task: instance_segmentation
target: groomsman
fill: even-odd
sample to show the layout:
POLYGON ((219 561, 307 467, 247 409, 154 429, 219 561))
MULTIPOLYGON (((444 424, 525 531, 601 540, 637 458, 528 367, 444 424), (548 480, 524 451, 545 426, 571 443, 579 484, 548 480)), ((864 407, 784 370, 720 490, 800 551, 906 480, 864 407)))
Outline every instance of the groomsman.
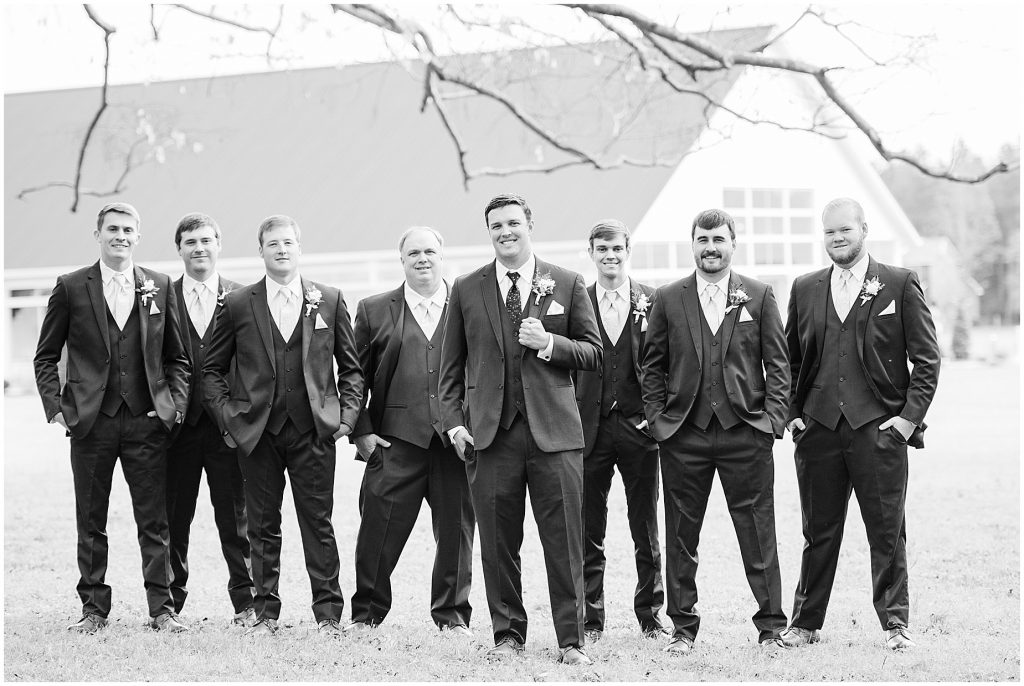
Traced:
POLYGON ((604 575, 606 563, 604 544, 607 522, 607 502, 613 474, 617 466, 626 492, 627 516, 634 546, 638 579, 632 604, 642 632, 651 638, 664 634, 658 614, 664 602, 657 517, 659 456, 657 444, 646 425, 640 387, 640 360, 648 324, 647 310, 655 289, 627 277, 627 264, 630 257, 630 232, 622 222, 612 219, 597 223, 590 231, 588 253, 598 269, 598 282, 586 288, 596 313, 603 346, 603 368, 578 373, 576 395, 584 431, 584 574, 586 601, 585 630, 588 643, 600 640, 604 629, 604 575))
POLYGON ((227 446, 209 409, 204 408, 201 371, 212 336, 213 317, 227 293, 241 285, 220 277, 216 268, 221 246, 221 234, 218 224, 206 214, 192 213, 182 217, 175 230, 175 243, 186 272, 173 285, 179 311, 184 348, 195 374, 190 388, 187 414, 168 450, 167 507, 170 530, 171 591, 175 613, 181 612, 185 602, 189 575, 188 554, 190 529, 195 513, 202 474, 205 470, 222 552, 228 568, 228 594, 235 611, 233 623, 249 627, 256 621, 253 609, 253 585, 250 569, 250 547, 246 535, 245 499, 236 450, 227 446))
POLYGON ((585 653, 582 530, 583 432, 569 370, 598 369, 601 359, 601 343, 593 308, 580 275, 538 259, 532 249, 533 220, 527 201, 516 195, 498 195, 485 207, 485 221, 496 255, 495 261, 457 279, 452 287, 442 348, 440 394, 443 426, 466 465, 480 536, 481 557, 495 643, 488 656, 521 655, 527 636, 527 616, 523 602, 520 559, 527 487, 544 551, 551 608, 562 663, 591 664, 585 653))
POLYGON ((430 506, 436 547, 431 586, 431 616, 438 628, 469 636, 472 553, 475 522, 465 467, 442 428, 438 392, 443 324, 447 314, 448 287, 442 276, 442 236, 428 227, 412 227, 400 236, 399 249, 406 280, 397 289, 361 300, 356 310, 354 335, 366 384, 362 409, 353 432, 359 458, 367 462, 360 494, 361 521, 355 547, 356 591, 351 600, 353 624, 377 626, 384 620, 392 605, 390 577, 413 528, 424 498, 430 506))
POLYGON ((851 490, 856 492, 869 543, 874 605, 888 648, 898 650, 914 647, 909 631, 909 603, 905 516, 908 470, 907 445, 923 449, 924 418, 936 390, 940 360, 934 324, 916 273, 875 261, 864 248, 868 229, 862 208, 854 199, 840 198, 828 203, 823 212, 824 246, 834 265, 797 278, 792 286, 786 328, 793 379, 789 427, 793 435, 805 541, 791 627, 782 636, 787 645, 800 646, 818 641, 835 576, 851 490))
POLYGON ((266 278, 228 293, 217 314, 213 336, 203 369, 205 394, 226 443, 239 448, 244 485, 255 594, 256 623, 248 632, 266 636, 277 632, 281 603, 280 594, 281 512, 286 472, 291 485, 313 598, 312 610, 321 633, 339 635, 344 600, 339 587, 339 559, 332 522, 336 440, 350 432, 358 415, 362 391, 362 380, 346 304, 338 289, 300 278, 300 228, 292 218, 275 214, 263 221, 258 230, 259 251, 265 263, 266 278), (337 363, 337 381, 331 376, 337 363))
POLYGON ((698 213, 690 229, 696 272, 688 277, 659 288, 652 307, 645 348, 642 383, 645 409, 654 436, 660 442, 666 513, 668 612, 674 623, 674 633, 666 652, 690 653, 700 626, 696 582, 699 537, 715 472, 719 477, 736 533, 747 580, 759 607, 752 618, 762 647, 772 649, 783 646, 779 637, 787 622, 781 607, 781 584, 775 531, 773 441, 784 433, 790 379, 782 321, 770 286, 730 270, 735 245, 734 219, 723 211, 711 209, 698 213))
POLYGON ((176 632, 187 630, 173 615, 174 606, 169 589, 168 530, 165 487, 169 432, 182 418, 188 406, 189 363, 181 345, 176 297, 168 276, 134 265, 131 255, 140 239, 140 217, 135 207, 118 201, 104 206, 98 214, 95 235, 101 257, 96 264, 58 277, 47 306, 34 361, 37 386, 48 422, 62 425, 70 438, 71 466, 74 478, 80 578, 77 589, 83 605, 83 617, 68 629, 91 634, 107 625, 112 601, 111 587, 105 583, 108 557, 107 515, 114 468, 118 457, 129 489, 138 533, 151 628, 176 632), (57 366, 67 346, 66 382, 62 389, 57 366))

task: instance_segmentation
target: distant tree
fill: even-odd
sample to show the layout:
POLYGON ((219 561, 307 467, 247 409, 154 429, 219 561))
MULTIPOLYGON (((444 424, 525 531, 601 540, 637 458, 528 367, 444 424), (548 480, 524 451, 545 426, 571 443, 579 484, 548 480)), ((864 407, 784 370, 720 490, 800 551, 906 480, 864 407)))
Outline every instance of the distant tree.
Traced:
POLYGON ((962 308, 958 310, 953 330, 951 346, 954 359, 960 360, 967 359, 970 354, 970 325, 962 308))

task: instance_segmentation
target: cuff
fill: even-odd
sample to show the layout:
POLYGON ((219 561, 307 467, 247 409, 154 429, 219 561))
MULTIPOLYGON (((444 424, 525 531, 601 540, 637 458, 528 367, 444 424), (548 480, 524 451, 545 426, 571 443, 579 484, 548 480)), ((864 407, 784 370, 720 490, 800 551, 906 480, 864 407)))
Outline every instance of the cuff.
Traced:
POLYGON ((553 346, 554 342, 553 334, 549 333, 548 343, 542 350, 538 351, 538 357, 546 362, 550 361, 553 350, 553 346))
POLYGON ((451 429, 447 432, 450 441, 454 442, 454 438, 457 433, 461 430, 465 430, 465 427, 462 425, 460 425, 451 429))

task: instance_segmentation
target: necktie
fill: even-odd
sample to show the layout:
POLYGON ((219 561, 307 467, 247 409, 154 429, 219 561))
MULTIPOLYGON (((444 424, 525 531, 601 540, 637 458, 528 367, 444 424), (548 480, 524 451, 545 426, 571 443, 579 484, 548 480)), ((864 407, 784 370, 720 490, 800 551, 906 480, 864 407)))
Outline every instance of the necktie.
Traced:
POLYGON ((720 325, 720 315, 717 304, 715 299, 719 291, 718 284, 709 284, 705 290, 706 299, 705 308, 705 315, 712 333, 716 333, 720 325))
POLYGON ((297 317, 295 310, 295 299, 290 289, 283 288, 278 291, 277 299, 278 303, 278 312, 277 323, 283 338, 287 341, 296 325, 297 317))
POLYGON ((506 296, 505 305, 508 315, 513 326, 513 333, 518 338, 519 329, 523 316, 521 298, 517 286, 517 282, 520 277, 519 272, 510 271, 506 273, 512 284, 506 296))
POLYGON ((123 329, 130 315, 132 304, 132 298, 127 277, 122 273, 116 272, 111 281, 111 292, 108 301, 112 315, 119 329, 123 329))
POLYGON ((421 327, 428 340, 432 337, 436 327, 436 321, 431 310, 430 301, 426 300, 422 300, 417 307, 420 311, 421 315, 420 317, 421 327))
POLYGON ((852 275, 851 271, 847 269, 840 269, 840 284, 835 303, 837 313, 841 321, 845 321, 851 307, 852 303, 850 280, 852 275))
POLYGON ((200 338, 204 336, 208 323, 204 305, 205 294, 207 290, 205 283, 199 282, 194 286, 192 304, 189 311, 191 320, 200 338))
POLYGON ((620 295, 615 291, 606 291, 604 298, 606 305, 604 313, 604 323, 607 335, 612 344, 616 343, 621 332, 622 327, 617 304, 620 295))

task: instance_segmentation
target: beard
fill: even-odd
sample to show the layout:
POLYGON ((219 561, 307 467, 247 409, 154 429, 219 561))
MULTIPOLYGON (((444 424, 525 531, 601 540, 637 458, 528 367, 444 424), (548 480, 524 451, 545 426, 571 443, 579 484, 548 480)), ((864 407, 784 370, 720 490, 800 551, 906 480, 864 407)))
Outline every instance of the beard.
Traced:
MULTIPOLYGON (((844 256, 834 249, 826 249, 829 256, 835 264, 844 267, 851 265, 857 261, 863 250, 864 244, 862 240, 861 242, 854 244, 852 243, 843 247, 848 249, 848 253, 844 256)), ((839 251, 844 250, 841 247, 839 251)))
POLYGON ((729 267, 729 260, 724 257, 720 252, 704 252, 700 255, 699 264, 701 271, 708 273, 717 273, 726 269, 729 267), (718 258, 718 265, 710 265, 705 261, 709 258, 718 258))

